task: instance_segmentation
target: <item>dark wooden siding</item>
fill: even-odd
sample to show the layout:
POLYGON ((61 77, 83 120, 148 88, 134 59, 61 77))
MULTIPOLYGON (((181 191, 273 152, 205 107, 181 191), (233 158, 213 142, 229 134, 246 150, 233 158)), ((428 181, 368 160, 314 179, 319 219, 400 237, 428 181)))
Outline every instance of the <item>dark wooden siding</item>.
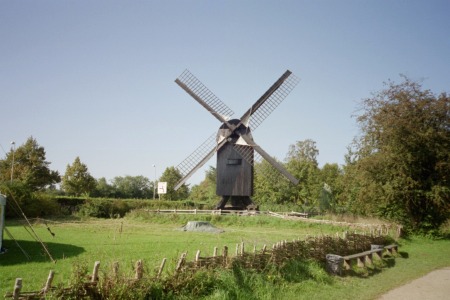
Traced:
POLYGON ((222 196, 252 196, 253 192, 253 169, 252 165, 242 158, 240 154, 233 149, 233 144, 227 143, 217 152, 217 185, 216 194, 222 196))

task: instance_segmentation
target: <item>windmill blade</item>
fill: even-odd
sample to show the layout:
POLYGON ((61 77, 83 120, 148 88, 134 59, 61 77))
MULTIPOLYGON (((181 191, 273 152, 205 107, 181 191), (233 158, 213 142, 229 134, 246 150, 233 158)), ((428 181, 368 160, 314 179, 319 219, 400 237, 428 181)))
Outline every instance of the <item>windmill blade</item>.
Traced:
POLYGON ((219 149, 226 143, 226 139, 222 140, 220 143, 216 144, 216 134, 214 133, 204 142, 192 153, 175 168, 181 173, 182 177, 175 185, 174 189, 177 190, 199 169, 213 156, 215 152, 219 149))
POLYGON ((300 182, 293 176, 279 163, 266 152, 259 146, 258 146, 248 134, 241 134, 240 137, 246 142, 247 146, 240 144, 236 144, 235 147, 236 151, 238 151, 244 159, 248 162, 253 165, 254 164, 254 160, 251 148, 252 148, 275 168, 294 184, 296 185, 300 182))
POLYGON ((234 113, 229 107, 228 107, 217 97, 205 86, 192 74, 186 69, 175 81, 178 85, 190 95, 199 103, 204 107, 215 117, 222 123, 227 122, 234 113))
POLYGON ((299 82, 299 78, 293 75, 291 71, 287 70, 252 106, 249 110, 244 113, 240 120, 245 125, 253 130, 257 128, 289 94, 299 82))

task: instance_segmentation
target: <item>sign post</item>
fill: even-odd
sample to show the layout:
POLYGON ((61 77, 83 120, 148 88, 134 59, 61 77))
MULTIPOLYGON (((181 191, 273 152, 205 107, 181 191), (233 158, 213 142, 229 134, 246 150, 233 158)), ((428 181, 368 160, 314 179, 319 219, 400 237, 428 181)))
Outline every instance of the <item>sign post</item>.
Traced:
POLYGON ((160 200, 161 194, 166 194, 167 192, 167 182, 158 182, 158 195, 160 200))

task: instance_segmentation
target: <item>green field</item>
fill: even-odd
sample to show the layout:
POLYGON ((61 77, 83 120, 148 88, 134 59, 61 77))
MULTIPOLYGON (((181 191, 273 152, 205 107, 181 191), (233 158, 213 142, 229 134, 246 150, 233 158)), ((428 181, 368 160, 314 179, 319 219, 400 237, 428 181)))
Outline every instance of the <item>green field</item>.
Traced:
MULTIPOLYGON (((34 229, 47 245, 57 262, 53 263, 46 257, 38 244, 18 221, 7 221, 7 228, 32 258, 28 261, 18 247, 5 235, 4 245, 10 250, 5 254, 0 255, 0 292, 2 296, 8 291, 12 291, 15 279, 19 277, 23 279, 23 291, 33 291, 41 289, 50 270, 54 270, 56 274, 54 284, 61 284, 65 286, 69 283, 74 265, 82 265, 91 270, 95 261, 101 261, 101 270, 110 270, 113 262, 118 261, 122 272, 128 273, 132 276, 134 263, 139 259, 143 259, 146 272, 154 272, 163 258, 167 258, 166 272, 172 272, 180 254, 187 251, 189 260, 193 260, 197 250, 202 250, 202 256, 212 255, 214 246, 220 249, 226 245, 232 253, 237 243, 244 242, 249 250, 253 250, 253 245, 260 249, 265 243, 269 246, 278 241, 304 238, 308 235, 331 234, 341 233, 349 228, 284 220, 261 216, 251 217, 224 216, 220 217, 202 216, 158 216, 149 220, 109 219, 46 221, 48 226, 55 236, 50 234, 46 225, 35 220, 34 229), (177 230, 189 220, 208 220, 226 232, 220 234, 187 232, 177 230)), ((293 270, 293 278, 275 281, 258 274, 250 278, 259 284, 259 292, 255 293, 250 285, 240 295, 250 295, 255 299, 270 299, 274 297, 285 299, 299 298, 306 299, 313 297, 321 299, 352 298, 371 299, 392 288, 435 269, 450 265, 450 240, 433 240, 422 238, 400 239, 401 255, 380 271, 372 272, 370 276, 362 274, 355 276, 334 277, 325 273, 321 267, 313 264, 307 266, 310 276, 301 276, 298 270, 293 270)), ((224 292, 218 291, 207 297, 211 299, 222 299, 235 298, 224 292)), ((306 268, 294 265, 293 268, 306 268)))

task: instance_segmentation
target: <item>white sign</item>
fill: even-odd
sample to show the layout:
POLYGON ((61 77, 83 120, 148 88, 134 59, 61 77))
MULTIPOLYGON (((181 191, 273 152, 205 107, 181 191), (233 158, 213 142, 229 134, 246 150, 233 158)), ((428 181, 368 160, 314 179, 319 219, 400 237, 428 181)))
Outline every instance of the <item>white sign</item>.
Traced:
POLYGON ((167 190, 167 182, 158 182, 158 194, 166 194, 167 190))

